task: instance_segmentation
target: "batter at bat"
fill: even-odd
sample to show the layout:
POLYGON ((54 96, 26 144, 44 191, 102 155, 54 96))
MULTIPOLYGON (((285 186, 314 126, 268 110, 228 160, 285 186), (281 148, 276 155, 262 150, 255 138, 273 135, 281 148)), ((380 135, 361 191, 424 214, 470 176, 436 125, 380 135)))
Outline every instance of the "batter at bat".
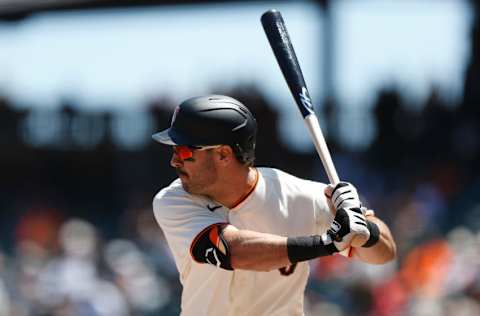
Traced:
POLYGON ((183 288, 181 306, 181 315, 303 315, 304 292, 309 273, 308 260, 337 254, 350 248, 346 255, 368 263, 381 264, 392 260, 396 253, 396 247, 389 229, 373 212, 362 207, 356 188, 350 183, 342 182, 332 185, 301 179, 275 168, 259 168, 254 166, 257 122, 247 107, 237 100, 227 96, 209 95, 189 99, 180 104, 173 113, 170 128, 153 135, 153 139, 172 148, 171 166, 177 171, 178 178, 155 195, 153 202, 154 214, 173 254, 183 288))

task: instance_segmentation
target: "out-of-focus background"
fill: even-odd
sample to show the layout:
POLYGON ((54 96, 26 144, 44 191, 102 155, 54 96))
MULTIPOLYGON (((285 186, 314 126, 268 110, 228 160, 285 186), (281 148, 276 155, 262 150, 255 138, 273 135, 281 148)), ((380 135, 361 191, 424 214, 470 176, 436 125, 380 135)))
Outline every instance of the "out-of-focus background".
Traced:
POLYGON ((312 271, 306 294, 305 315, 480 315, 480 107, 480 6, 476 1, 458 0, 389 1, 385 0, 291 1, 206 1, 0 0, 0 315, 178 315, 181 287, 168 248, 152 214, 151 201, 155 193, 176 178, 169 165, 170 150, 152 142, 150 134, 169 125, 172 108, 188 97, 210 93, 229 94, 249 106, 259 121, 257 165, 277 167, 304 178, 326 182, 326 177, 261 28, 259 17, 266 9, 277 8, 283 13, 341 179, 355 183, 367 204, 390 225, 398 246, 398 260, 383 266, 370 266, 335 256, 311 262, 312 271))

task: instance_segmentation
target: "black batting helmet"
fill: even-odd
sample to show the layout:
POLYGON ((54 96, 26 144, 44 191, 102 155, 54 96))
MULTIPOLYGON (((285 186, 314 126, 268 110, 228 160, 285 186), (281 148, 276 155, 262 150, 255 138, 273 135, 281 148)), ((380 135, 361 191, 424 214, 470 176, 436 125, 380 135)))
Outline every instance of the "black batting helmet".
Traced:
POLYGON ((180 104, 175 110, 172 119, 170 128, 152 135, 153 139, 158 142, 169 145, 187 145, 191 146, 222 145, 230 145, 238 159, 244 163, 252 164, 255 157, 254 153, 257 127, 255 119, 247 107, 237 100, 228 96, 218 95, 211 95, 191 98, 180 104))

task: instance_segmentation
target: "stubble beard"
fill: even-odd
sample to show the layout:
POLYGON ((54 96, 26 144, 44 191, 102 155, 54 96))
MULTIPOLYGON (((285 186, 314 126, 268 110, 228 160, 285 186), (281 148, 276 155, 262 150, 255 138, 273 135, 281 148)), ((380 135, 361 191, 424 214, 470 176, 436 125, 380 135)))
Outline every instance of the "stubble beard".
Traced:
POLYGON ((188 174, 188 178, 184 182, 182 179, 182 186, 185 191, 191 194, 201 195, 205 195, 210 196, 211 189, 213 184, 215 184, 218 178, 217 169, 212 160, 206 160, 205 164, 200 167, 198 171, 192 174, 188 174))

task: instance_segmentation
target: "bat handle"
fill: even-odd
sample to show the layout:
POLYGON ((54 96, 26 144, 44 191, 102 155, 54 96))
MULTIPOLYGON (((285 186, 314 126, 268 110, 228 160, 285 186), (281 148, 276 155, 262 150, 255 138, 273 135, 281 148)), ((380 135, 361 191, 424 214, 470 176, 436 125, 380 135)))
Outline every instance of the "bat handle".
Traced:
MULTIPOLYGON (((315 114, 311 114, 304 117, 305 122, 307 126, 312 137, 313 142, 318 153, 320 157, 325 170, 327 174, 329 180, 331 184, 335 185, 340 182, 336 169, 334 165, 318 121, 318 119, 315 114)), ((344 256, 348 257, 350 253, 351 247, 350 245, 349 247, 342 251, 340 253, 344 256)), ((356 242, 358 244, 362 244, 364 241, 361 240, 356 242)), ((355 237, 354 240, 360 237, 355 237)))
POLYGON ((335 185, 340 182, 336 169, 334 165, 324 137, 322 132, 317 118, 315 114, 311 114, 304 117, 304 119, 309 131, 315 147, 321 159, 324 168, 331 184, 335 185))

